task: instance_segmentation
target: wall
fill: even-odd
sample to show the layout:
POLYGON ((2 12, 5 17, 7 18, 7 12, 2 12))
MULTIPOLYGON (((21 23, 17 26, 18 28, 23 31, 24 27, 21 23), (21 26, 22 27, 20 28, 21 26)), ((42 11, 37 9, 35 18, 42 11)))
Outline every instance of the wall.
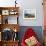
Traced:
POLYGON ((21 15, 20 15, 20 24, 21 26, 42 26, 43 25, 43 11, 42 11, 43 6, 42 6, 42 0, 35 0, 35 1, 34 0, 24 0, 23 2, 21 1, 20 2, 22 2, 21 5, 22 5, 22 10, 30 8, 29 9, 36 9, 36 19, 35 20, 32 20, 30 19, 30 20, 25 20, 23 19, 23 12, 21 13, 21 15), (23 3, 23 2, 25 2, 23 3), (41 23, 39 24, 39 23, 41 23))
MULTIPOLYGON (((20 26, 43 26, 43 11, 42 0, 17 0, 18 5, 16 6, 20 6, 20 13, 19 22, 20 26), (34 20, 30 19, 29 21, 29 19, 27 20, 23 19, 23 10, 25 9, 29 9, 27 8, 32 9, 36 9, 36 19, 34 20)), ((8 6, 15 6, 15 5, 14 1, 16 0, 8 0, 10 1, 6 0, 0 0, 0 6, 4 7, 5 5, 5 7, 8 6)))

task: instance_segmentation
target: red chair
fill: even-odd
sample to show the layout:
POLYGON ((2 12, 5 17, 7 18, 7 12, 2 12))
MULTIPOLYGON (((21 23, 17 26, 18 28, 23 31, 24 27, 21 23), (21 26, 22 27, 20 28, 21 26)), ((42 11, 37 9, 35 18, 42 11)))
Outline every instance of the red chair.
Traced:
MULTIPOLYGON (((27 38, 34 36, 34 37, 38 37, 37 36, 33 29, 32 28, 28 28, 26 32, 25 33, 24 37, 22 39, 21 46, 27 46, 25 42, 25 39, 29 39, 27 38)), ((34 46, 41 46, 39 42, 36 42, 38 43, 34 46)), ((38 38, 36 38, 36 39, 37 39, 38 38)))

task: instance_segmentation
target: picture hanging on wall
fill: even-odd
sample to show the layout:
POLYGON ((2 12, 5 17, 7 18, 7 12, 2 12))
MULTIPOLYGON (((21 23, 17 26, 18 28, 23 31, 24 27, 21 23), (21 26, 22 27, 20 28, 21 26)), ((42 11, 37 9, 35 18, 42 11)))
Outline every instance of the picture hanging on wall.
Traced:
POLYGON ((23 18, 26 19, 36 19, 36 9, 27 9, 23 10, 23 18))

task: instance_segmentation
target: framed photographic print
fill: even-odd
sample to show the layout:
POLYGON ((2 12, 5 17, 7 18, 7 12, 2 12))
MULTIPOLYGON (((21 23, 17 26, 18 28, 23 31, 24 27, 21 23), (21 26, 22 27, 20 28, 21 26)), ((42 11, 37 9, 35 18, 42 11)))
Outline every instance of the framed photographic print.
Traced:
POLYGON ((23 18, 26 19, 36 19, 36 9, 25 9, 23 12, 23 18))
POLYGON ((2 15, 9 15, 9 10, 2 10, 2 15))

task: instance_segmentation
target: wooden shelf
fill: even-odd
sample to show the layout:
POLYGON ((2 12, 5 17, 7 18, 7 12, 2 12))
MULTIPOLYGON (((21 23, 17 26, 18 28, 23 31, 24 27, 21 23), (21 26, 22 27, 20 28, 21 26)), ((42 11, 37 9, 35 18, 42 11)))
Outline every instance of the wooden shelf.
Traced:
POLYGON ((19 40, 14 40, 16 41, 9 40, 11 41, 2 41, 6 43, 11 42, 9 43, 15 42, 19 42, 19 40))
POLYGON ((10 10, 8 9, 12 10, 10 9, 16 9, 16 10, 20 7, 0 7, 0 10, 8 10, 6 9, 10 10))
MULTIPOLYGON (((19 26, 18 21, 17 21, 17 24, 8 24, 8 20, 7 17, 9 17, 9 16, 14 16, 14 17, 17 16, 17 20, 18 20, 18 17, 19 17, 19 7, 0 7, 0 20, 1 20, 1 24, 0 24, 0 32, 3 33, 3 30, 7 28, 7 29, 12 29, 10 31, 14 31, 14 33, 18 33, 20 28, 19 26), (13 12, 13 14, 9 12, 13 12), (6 11, 5 10, 6 10, 6 11), (3 12, 2 11, 3 11, 3 12), (17 13, 16 12, 17 12, 17 13), (16 14, 15 13, 16 13, 16 14), (6 19, 5 19, 6 18, 6 19)), ((4 41, 4 39, 2 39, 3 37, 1 37, 0 46, 18 46, 18 43, 19 42, 18 39, 17 39, 17 41, 16 41, 16 38, 14 42, 13 40, 15 36, 13 37, 13 39, 10 39, 9 41, 4 41)), ((1 34, 1 36, 3 35, 1 34)), ((17 38, 19 38, 16 36, 17 38)), ((15 20, 14 20, 15 21, 15 20)), ((4 34, 3 34, 4 35, 4 34)), ((13 35, 13 34, 12 35, 13 35)), ((17 35, 17 34, 16 34, 17 35)))
POLYGON ((1 30, 5 29, 6 28, 12 29, 14 31, 16 29, 18 33, 19 29, 19 25, 18 24, 14 25, 16 24, 1 24, 0 27, 1 25, 1 30))
MULTIPOLYGON (((11 12, 16 12, 18 13, 12 15, 19 15, 19 7, 0 7, 0 14, 2 14, 2 10, 9 10, 7 11, 9 14, 7 15, 10 15, 10 11, 11 12)), ((4 15, 5 15, 5 14, 4 13, 4 15)))
POLYGON ((18 46, 19 41, 6 41, 4 42, 5 41, 1 42, 1 45, 6 46, 18 46))

